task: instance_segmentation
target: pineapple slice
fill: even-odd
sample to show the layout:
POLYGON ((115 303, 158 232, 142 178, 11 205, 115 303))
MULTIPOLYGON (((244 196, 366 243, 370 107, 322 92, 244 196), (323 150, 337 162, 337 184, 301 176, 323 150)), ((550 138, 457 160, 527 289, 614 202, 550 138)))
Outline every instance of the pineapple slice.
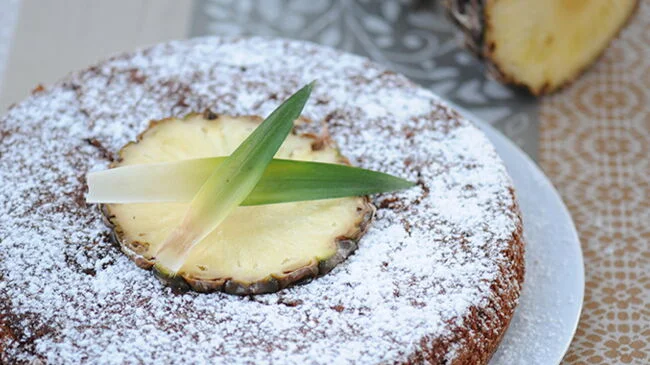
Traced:
MULTIPOLYGON (((273 292, 297 282, 310 279, 328 272, 355 250, 374 213, 374 208, 366 196, 255 206, 239 207, 214 231, 194 247, 177 275, 161 272, 155 272, 163 281, 179 289, 191 288, 203 292, 220 290, 241 295, 273 292)), ((204 115, 193 114, 183 119, 170 118, 153 123, 135 142, 127 144, 120 152, 120 160, 111 167, 174 161, 193 158, 229 155, 263 121, 256 117, 238 117, 216 116, 208 113, 204 115)), ((104 214, 124 252, 142 268, 149 269, 153 267, 157 250, 183 218, 189 203, 142 203, 138 204, 103 204, 104 214)), ((275 157, 279 158, 332 163, 347 163, 330 141, 311 135, 290 134, 275 157)))
POLYGON ((486 60, 488 72, 501 81, 525 87, 536 95, 552 92, 574 79, 599 56, 634 11, 637 0, 491 0, 485 1, 463 0, 446 0, 445 5, 451 18, 465 33, 467 47, 486 60))

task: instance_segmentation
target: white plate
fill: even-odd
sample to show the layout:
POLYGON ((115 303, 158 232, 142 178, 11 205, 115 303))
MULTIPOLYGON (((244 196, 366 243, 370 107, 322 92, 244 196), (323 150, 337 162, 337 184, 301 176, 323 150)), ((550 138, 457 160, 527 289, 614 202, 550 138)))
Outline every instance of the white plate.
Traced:
POLYGON ((576 329, 583 301, 584 287, 584 271, 582 254, 579 239, 570 215, 559 195, 548 179, 530 158, 509 140, 488 124, 480 121, 467 112, 463 114, 480 127, 495 146, 497 151, 505 163, 514 183, 524 222, 524 231, 527 242, 525 258, 526 264, 525 283, 518 307, 502 342, 489 365, 536 364, 559 364, 570 344, 576 329))

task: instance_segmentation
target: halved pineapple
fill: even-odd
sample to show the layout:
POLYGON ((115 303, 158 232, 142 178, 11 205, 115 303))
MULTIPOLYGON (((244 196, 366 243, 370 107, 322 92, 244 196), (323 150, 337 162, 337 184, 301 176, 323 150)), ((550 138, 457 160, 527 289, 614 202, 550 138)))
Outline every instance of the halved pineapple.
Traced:
MULTIPOLYGON (((188 286, 195 290, 203 292, 219 290, 242 295, 273 292, 299 281, 309 279, 329 271, 354 251, 373 215, 374 209, 366 196, 336 199, 242 207, 237 208, 220 226, 194 248, 176 276, 157 271, 158 276, 167 283, 180 288, 188 286)), ((194 158, 229 155, 263 120, 257 117, 236 117, 218 116, 208 113, 203 115, 194 114, 182 119, 171 118, 151 123, 150 127, 140 135, 137 142, 127 144, 120 152, 120 160, 111 167, 173 161, 194 158)), ((105 204, 103 211, 123 251, 141 267, 149 269, 154 265, 156 252, 174 228, 179 225, 185 214, 189 203, 144 203, 140 204, 105 204)), ((290 134, 276 155, 277 158, 334 163, 347 163, 330 140, 310 135, 290 134)))
POLYGON ((466 34, 466 42, 470 49, 488 62, 488 69, 492 75, 504 82, 524 86, 536 95, 552 92, 576 77, 599 56, 633 12, 638 1, 634 0, 492 0, 485 1, 446 0, 445 4, 451 17, 466 34))

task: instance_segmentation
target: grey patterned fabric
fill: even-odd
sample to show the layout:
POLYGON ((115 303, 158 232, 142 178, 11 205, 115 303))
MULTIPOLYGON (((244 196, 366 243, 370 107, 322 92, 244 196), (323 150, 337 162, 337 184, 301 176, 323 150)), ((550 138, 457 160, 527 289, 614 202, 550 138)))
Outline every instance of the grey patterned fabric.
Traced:
POLYGON ((454 27, 445 17, 442 8, 434 1, 416 0, 197 0, 191 32, 193 36, 212 34, 219 35, 264 35, 308 40, 366 56, 387 67, 408 77, 495 126, 535 159, 537 155, 538 139, 537 102, 534 98, 485 78, 480 62, 460 47, 454 27))

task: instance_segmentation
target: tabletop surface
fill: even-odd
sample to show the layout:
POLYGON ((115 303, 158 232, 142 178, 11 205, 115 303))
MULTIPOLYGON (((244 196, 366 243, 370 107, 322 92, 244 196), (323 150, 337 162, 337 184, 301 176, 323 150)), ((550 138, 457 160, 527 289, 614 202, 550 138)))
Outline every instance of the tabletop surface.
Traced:
POLYGON ((574 341, 565 359, 567 363, 584 364, 648 364, 650 360, 650 127, 650 0, 642 0, 630 23, 590 70, 565 90, 542 100, 540 114, 540 147, 539 164, 561 193, 571 212, 580 236, 585 262, 586 288, 583 312, 574 341))
POLYGON ((535 158, 561 194, 576 223, 584 253, 586 282, 585 302, 578 330, 564 362, 571 364, 648 364, 650 358, 650 182, 650 0, 642 0, 631 21, 598 61, 583 76, 560 92, 537 100, 485 79, 479 63, 459 47, 453 31, 434 2, 410 0, 395 1, 301 0, 205 0, 185 1, 163 0, 118 0, 90 3, 84 0, 1 0, 0 5, 0 111, 23 98, 39 83, 50 84, 72 70, 81 68, 113 54, 162 41, 206 34, 257 34, 307 39, 367 56, 399 72, 467 109, 498 128, 535 158))

